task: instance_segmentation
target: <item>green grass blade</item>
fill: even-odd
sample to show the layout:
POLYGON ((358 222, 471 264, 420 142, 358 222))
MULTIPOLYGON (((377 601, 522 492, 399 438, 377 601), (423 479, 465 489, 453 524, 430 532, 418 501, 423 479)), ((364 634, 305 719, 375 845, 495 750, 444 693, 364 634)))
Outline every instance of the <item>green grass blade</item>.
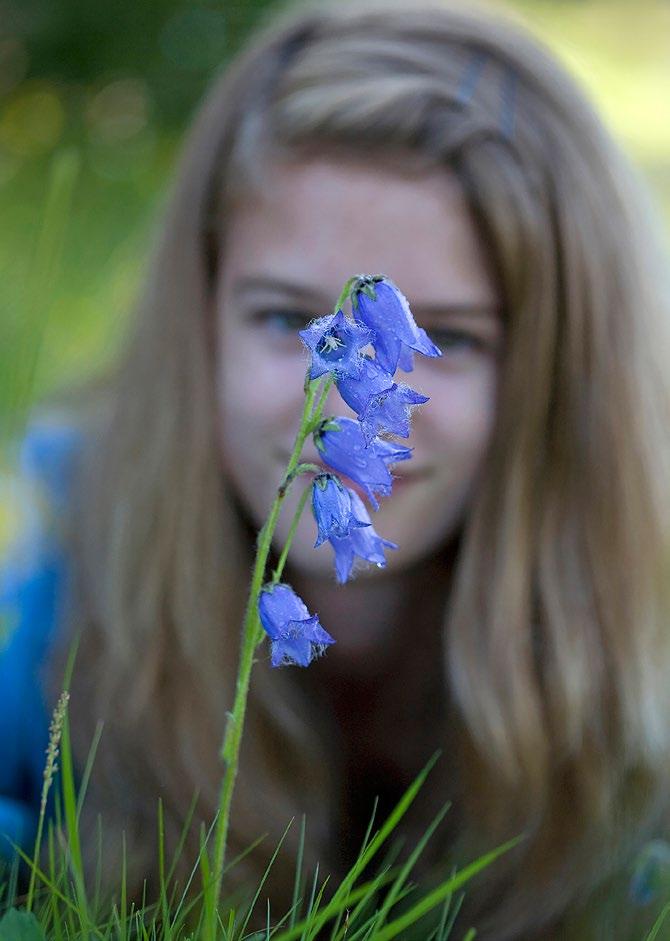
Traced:
POLYGON ((93 766, 99 745, 103 729, 103 723, 99 722, 96 727, 91 745, 89 751, 83 773, 81 777, 77 799, 77 820, 79 821, 81 817, 81 813, 90 780, 93 766))
POLYGON ((318 879, 318 865, 315 871, 315 875, 306 922, 302 937, 303 941, 312 941, 319 929, 318 926, 317 917, 321 904, 322 898, 328 882, 328 876, 324 881, 315 898, 314 892, 318 879))
POLYGON ((128 936, 127 925, 128 927, 127 912, 127 851, 125 830, 122 834, 122 860, 121 879, 120 902, 120 922, 121 928, 120 930, 119 941, 127 941, 128 936))
POLYGON ((364 850, 343 881, 341 888, 344 892, 348 887, 366 867, 382 846, 401 820, 413 802, 441 753, 436 752, 425 767, 419 774, 406 791, 378 832, 364 850))
POLYGON ((167 933, 169 929, 170 919, 165 872, 165 843, 163 803, 161 797, 158 800, 158 859, 159 881, 159 903, 162 919, 162 933, 163 941, 167 941, 167 933))
POLYGON ((670 901, 664 907, 644 940, 645 941, 655 941, 665 920, 670 912, 670 901))
POLYGON ((321 914, 322 925, 335 913, 343 911, 349 894, 356 880, 378 852, 408 810, 440 755, 439 750, 433 756, 405 792, 382 826, 369 843, 364 839, 364 848, 336 891, 331 900, 321 914))
POLYGON ((13 848, 16 854, 21 857, 28 866, 35 866, 37 876, 44 885, 74 914, 78 914, 79 911, 76 902, 69 899, 50 879, 47 873, 35 864, 34 860, 30 857, 17 845, 13 844, 13 848))
POLYGON ((319 873, 319 865, 317 861, 314 873, 310 897, 307 908, 306 917, 300 932, 300 941, 306 941, 309 924, 314 909, 319 873))
POLYGON ((169 870, 167 874, 166 879, 168 885, 172 884, 178 864, 183 852, 187 836, 192 824, 199 797, 199 793, 196 791, 193 796, 183 824, 177 846, 175 849, 169 870))
POLYGON ((298 913, 299 899, 301 891, 304 848, 306 823, 306 818, 303 813, 301 820, 301 824, 299 838, 294 885, 289 926, 294 927, 298 913))
POLYGON ((450 936, 454 924, 463 902, 464 897, 464 893, 460 893, 454 902, 452 893, 449 893, 445 900, 440 921, 435 933, 434 941, 446 941, 450 936))
MULTIPOLYGON (((385 875, 381 884, 378 877, 355 888, 348 894, 346 904, 356 904, 363 896, 368 895, 377 890, 380 885, 387 881, 391 881, 396 875, 396 870, 385 875)), ((293 927, 288 929, 278 936, 274 941, 293 941, 301 937, 306 928, 309 927, 310 916, 306 915, 304 919, 293 927)), ((336 917, 341 912, 345 902, 341 901, 334 905, 332 899, 321 912, 318 919, 318 927, 320 928, 332 918, 336 917)), ((318 874, 318 864, 315 870, 318 874)), ((313 894, 317 891, 314 887, 313 894)))
POLYGON ((445 897, 463 885, 474 876, 516 845, 523 838, 517 837, 481 857, 461 870, 436 889, 428 893, 414 906, 407 912, 389 924, 376 935, 375 941, 389 941, 426 914, 443 901, 445 897))
MULTIPOLYGON (((373 927, 376 931, 379 926, 379 911, 375 910, 369 915, 363 923, 352 932, 352 925, 363 915, 358 912, 359 905, 356 910, 352 912, 348 927, 348 932, 342 936, 342 941, 364 941, 373 927)), ((399 891, 396 901, 399 902, 410 895, 416 892, 416 886, 412 885, 407 885, 399 891)))
POLYGON ((401 869, 396 880, 390 889, 379 912, 377 927, 380 929, 384 923, 389 912, 398 899, 399 893, 435 831, 444 818, 451 805, 448 801, 436 815, 401 869))
POLYGON ((251 902, 240 930, 240 937, 243 936, 253 912, 255 905, 266 882, 270 872, 293 821, 292 819, 285 829, 264 872, 251 902))
POLYGON ((60 780, 68 844, 70 866, 76 890, 77 902, 81 916, 84 929, 90 926, 89 907, 86 893, 83 860, 82 856, 77 813, 77 804, 69 726, 69 722, 66 716, 63 726, 61 756, 60 780))
MULTIPOLYGON (((369 843, 376 816, 378 805, 378 797, 375 796, 371 813, 361 847, 358 854, 358 859, 364 853, 369 843)), ((345 897, 344 903, 334 923, 331 934, 331 941, 334 941, 339 931, 342 918, 348 910, 345 905, 347 901, 345 897)))
MULTIPOLYGON (((353 927, 358 925, 359 920, 364 916, 366 910, 371 904, 374 909, 374 904, 377 895, 386 882, 392 878, 390 869, 383 868, 376 878, 368 883, 369 891, 362 895, 359 900, 352 909, 346 908, 344 914, 344 925, 338 928, 338 933, 337 938, 342 941, 346 935, 353 927)), ((375 910, 373 918, 377 919, 377 911, 375 910)), ((341 925, 342 918, 338 918, 338 925, 341 925)), ((351 894, 348 901, 349 904, 352 900, 351 894)), ((364 923, 367 927, 368 920, 364 923)))

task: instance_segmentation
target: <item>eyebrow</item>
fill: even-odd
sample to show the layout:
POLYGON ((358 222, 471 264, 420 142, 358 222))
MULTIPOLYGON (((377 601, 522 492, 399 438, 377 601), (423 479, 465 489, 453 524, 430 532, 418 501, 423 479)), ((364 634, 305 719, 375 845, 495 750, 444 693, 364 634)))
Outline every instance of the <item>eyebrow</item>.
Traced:
POLYGON ((277 276, 255 275, 249 275, 241 278, 234 284, 232 292, 235 297, 248 292, 257 291, 281 293, 308 302, 312 302, 312 306, 321 306, 327 308, 329 304, 324 295, 312 286, 291 281, 277 276), (314 300, 321 301, 318 305, 313 304, 314 300))
MULTIPOLYGON (((289 295, 304 302, 311 302, 312 307, 329 308, 331 304, 318 288, 276 276, 254 274, 241 277, 233 286, 233 295, 236 297, 247 292, 255 291, 274 292, 289 295)), ((501 306, 496 300, 489 301, 465 301, 412 303, 411 308, 414 315, 420 319, 456 314, 463 314, 470 316, 490 317, 501 313, 501 306)))

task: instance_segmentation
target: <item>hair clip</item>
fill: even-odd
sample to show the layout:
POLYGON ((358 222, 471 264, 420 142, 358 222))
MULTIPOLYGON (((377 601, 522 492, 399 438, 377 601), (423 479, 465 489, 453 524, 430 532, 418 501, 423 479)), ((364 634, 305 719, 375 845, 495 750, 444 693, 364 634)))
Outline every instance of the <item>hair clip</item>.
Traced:
POLYGON ((505 67, 502 88, 502 107, 500 121, 500 132, 510 141, 514 134, 516 114, 516 103, 518 84, 518 77, 516 72, 508 66, 505 67))
POLYGON ((487 52, 479 51, 472 54, 471 58, 467 64, 456 93, 456 100, 463 106, 469 102, 473 94, 480 76, 489 57, 487 52))
MULTIPOLYGON (((503 65, 503 72, 501 94, 502 104, 499 122, 499 129, 502 135, 509 140, 514 136, 515 118, 518 77, 515 71, 507 65, 503 65)), ((473 53, 466 66, 456 93, 456 100, 462 107, 468 104, 472 97, 490 56, 486 51, 478 51, 473 53)))

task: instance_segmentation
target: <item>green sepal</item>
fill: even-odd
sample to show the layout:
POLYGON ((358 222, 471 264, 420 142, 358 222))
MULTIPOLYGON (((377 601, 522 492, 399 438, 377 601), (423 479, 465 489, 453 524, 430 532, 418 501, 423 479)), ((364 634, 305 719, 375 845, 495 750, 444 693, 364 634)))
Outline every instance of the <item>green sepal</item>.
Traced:
POLYGON ((318 429, 318 433, 325 431, 340 431, 341 429, 335 418, 330 418, 323 421, 318 429))
POLYGON ((322 434, 326 431, 340 431, 341 429, 335 419, 331 417, 320 422, 318 426, 313 433, 313 440, 318 450, 322 453, 325 451, 321 438, 322 434))
POLYGON ((351 297, 352 311, 356 311, 358 304, 358 294, 363 293, 372 300, 376 301, 376 294, 375 285, 385 279, 385 275, 360 275, 353 283, 351 290, 351 297))

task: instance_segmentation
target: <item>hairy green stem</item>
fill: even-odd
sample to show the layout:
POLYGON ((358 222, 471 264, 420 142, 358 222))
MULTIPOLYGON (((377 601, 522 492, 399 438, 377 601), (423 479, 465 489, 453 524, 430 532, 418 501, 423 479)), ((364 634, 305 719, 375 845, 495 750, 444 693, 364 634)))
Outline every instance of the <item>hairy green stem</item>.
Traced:
MULTIPOLYGON (((241 648, 233 707, 228 716, 225 733, 220 755, 225 765, 220 792, 214 840, 213 881, 206 890, 212 904, 208 906, 211 914, 205 931, 206 941, 215 941, 217 926, 217 911, 221 893, 232 798, 238 770, 239 755, 255 649, 264 636, 258 611, 258 603, 273 537, 286 494, 296 476, 302 473, 319 471, 315 465, 300 464, 300 457, 306 439, 319 425, 328 393, 334 381, 330 374, 323 383, 321 379, 310 381, 308 374, 305 381, 305 401, 299 428, 283 481, 279 487, 267 520, 259 534, 256 556, 242 633, 241 648)), ((305 488, 293 518, 286 542, 273 576, 273 584, 280 579, 310 488, 305 488)), ((347 280, 333 310, 339 310, 346 301, 355 278, 347 280)))
POLYGON ((307 486, 303 490, 287 535, 286 541, 276 567, 273 573, 272 583, 277 584, 280 580, 297 527, 308 498, 311 492, 311 487, 307 486))
POLYGON ((316 430, 321 421, 326 399, 334 381, 332 375, 329 375, 324 386, 318 401, 312 413, 309 429, 310 433, 316 430))
MULTIPOLYGON (((220 896, 233 791, 238 769, 239 752, 246 710, 250 678, 255 649, 262 632, 258 611, 258 600, 262 587, 273 536, 285 496, 299 464, 299 458, 313 422, 313 408, 319 381, 311 381, 308 386, 303 413, 284 481, 279 488, 266 522, 259 535, 256 558, 242 634, 242 643, 233 708, 229 714, 221 754, 225 767, 221 788, 214 846, 214 913, 220 896)), ((212 924, 209 935, 211 941, 215 938, 216 925, 212 924)))

